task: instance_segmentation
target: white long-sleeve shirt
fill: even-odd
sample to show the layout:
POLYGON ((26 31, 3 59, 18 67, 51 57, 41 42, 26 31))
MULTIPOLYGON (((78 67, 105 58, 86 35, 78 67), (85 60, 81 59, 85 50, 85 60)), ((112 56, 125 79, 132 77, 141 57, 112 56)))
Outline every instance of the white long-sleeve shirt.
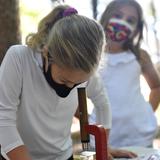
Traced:
POLYGON ((110 109, 108 106, 108 101, 100 81, 97 76, 93 76, 88 82, 89 83, 82 84, 74 88, 66 98, 59 97, 53 89, 48 84, 43 74, 41 55, 38 53, 34 53, 31 49, 26 46, 20 45, 15 45, 8 50, 0 68, 0 143, 5 153, 6 153, 19 146, 25 144, 27 147, 31 156, 32 160, 62 160, 66 159, 72 155, 72 143, 70 135, 70 130, 74 114, 78 105, 77 88, 86 85, 87 93, 88 97, 92 99, 98 113, 97 122, 101 124, 106 128, 111 128, 111 116, 110 109))

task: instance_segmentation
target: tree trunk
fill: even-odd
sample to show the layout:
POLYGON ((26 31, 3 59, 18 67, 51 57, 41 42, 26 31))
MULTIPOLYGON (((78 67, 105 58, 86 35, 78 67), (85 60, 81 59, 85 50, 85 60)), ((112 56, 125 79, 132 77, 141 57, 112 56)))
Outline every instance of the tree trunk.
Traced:
POLYGON ((0 65, 6 52, 9 47, 14 44, 18 44, 21 43, 20 26, 19 6, 19 0, 0 0, 0 65))

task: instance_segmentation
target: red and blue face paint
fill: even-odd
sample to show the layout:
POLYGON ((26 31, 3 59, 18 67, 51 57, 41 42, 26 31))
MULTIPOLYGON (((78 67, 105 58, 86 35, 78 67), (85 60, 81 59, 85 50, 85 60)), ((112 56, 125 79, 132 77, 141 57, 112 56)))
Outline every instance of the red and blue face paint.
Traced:
POLYGON ((109 21, 109 23, 106 29, 106 32, 107 36, 110 40, 118 42, 125 41, 130 38, 130 37, 134 31, 135 29, 135 27, 134 27, 127 22, 121 19, 113 18, 112 17, 109 21))

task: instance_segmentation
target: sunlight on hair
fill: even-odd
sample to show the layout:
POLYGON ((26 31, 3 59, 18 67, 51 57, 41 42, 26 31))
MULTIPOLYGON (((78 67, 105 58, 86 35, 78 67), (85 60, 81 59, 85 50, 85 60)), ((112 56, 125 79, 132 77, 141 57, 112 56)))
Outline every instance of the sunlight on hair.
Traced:
POLYGON ((21 24, 22 40, 22 44, 26 43, 25 42, 25 37, 30 33, 35 32, 37 31, 37 27, 38 23, 44 16, 50 12, 53 6, 51 2, 51 0, 32 0, 32 2, 27 0, 21 0, 20 2, 19 0, 20 10, 20 18, 21 24))

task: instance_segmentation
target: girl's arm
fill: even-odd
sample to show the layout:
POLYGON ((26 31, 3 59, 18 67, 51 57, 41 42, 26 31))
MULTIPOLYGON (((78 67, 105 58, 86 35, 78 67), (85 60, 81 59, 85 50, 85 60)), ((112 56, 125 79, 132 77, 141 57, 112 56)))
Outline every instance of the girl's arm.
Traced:
POLYGON ((91 123, 93 119, 93 121, 98 124, 100 124, 104 126, 104 128, 109 129, 111 128, 112 116, 111 110, 107 94, 106 90, 105 90, 101 79, 98 73, 95 73, 90 79, 86 88, 86 90, 88 98, 90 98, 94 106, 94 112, 91 113, 90 117, 91 123))
POLYGON ((153 109, 155 112, 158 107, 160 100, 160 79, 158 73, 155 68, 152 62, 150 57, 146 51, 142 50, 141 49, 140 58, 140 62, 142 70, 142 73, 147 82, 149 86, 151 91, 149 97, 149 101, 152 106, 153 109))
POLYGON ((23 145, 21 146, 20 146, 16 148, 15 148, 9 152, 8 151, 7 155, 10 159, 11 160, 23 160, 21 159, 26 160, 31 160, 31 159, 25 146, 23 145))
POLYGON ((16 46, 12 46, 7 52, 5 56, 1 65, 0 72, 0 142, 2 149, 7 155, 10 159, 11 160, 30 160, 30 159, 19 133, 17 129, 16 120, 16 115, 20 101, 19 97, 21 96, 23 68, 21 64, 22 64, 22 58, 21 56, 23 52, 20 52, 20 47, 16 46))

